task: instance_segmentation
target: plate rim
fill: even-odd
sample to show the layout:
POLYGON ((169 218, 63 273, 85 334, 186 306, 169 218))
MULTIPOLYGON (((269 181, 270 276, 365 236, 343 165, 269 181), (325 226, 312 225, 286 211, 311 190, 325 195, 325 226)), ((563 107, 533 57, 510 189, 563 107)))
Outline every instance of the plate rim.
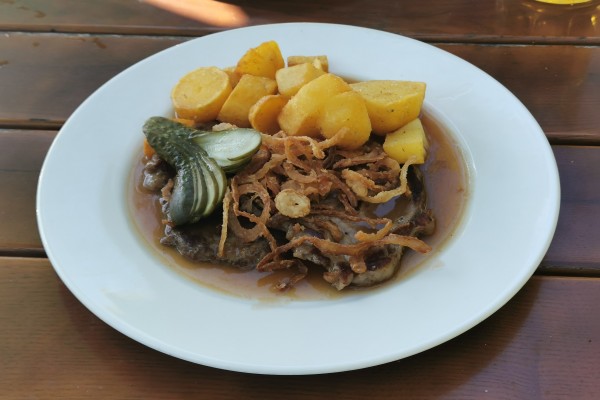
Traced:
MULTIPOLYGON (((284 23, 250 26, 212 34, 178 44, 154 54, 130 66, 103 84, 88 97, 81 104, 69 117, 50 146, 41 169, 37 187, 36 200, 36 217, 43 246, 54 269, 61 279, 78 300, 96 316, 118 331, 135 340, 161 352, 192 362, 200 363, 197 357, 180 353, 167 343, 157 342, 141 333, 142 339, 129 327, 112 318, 112 316, 96 312, 94 303, 88 296, 77 289, 71 279, 61 267, 45 233, 45 224, 43 220, 44 206, 40 193, 44 192, 48 161, 52 156, 55 148, 61 145, 62 132, 69 130, 74 116, 100 91, 117 78, 126 74, 137 65, 145 62, 160 54, 193 41, 198 41, 210 36, 229 34, 234 31, 239 32, 277 27, 284 29, 289 26, 306 28, 359 30, 376 34, 386 34, 402 40, 412 41, 444 53, 476 69, 493 81, 506 92, 523 111, 529 115, 543 137, 546 137, 534 118, 523 104, 504 86, 491 76, 472 64, 450 53, 421 41, 397 34, 368 28, 340 24, 322 23, 284 23)), ((255 367, 246 364, 220 360, 205 360, 201 364, 223 369, 243 372, 291 375, 338 372, 369 367, 399 359, 392 353, 385 359, 358 362, 353 365, 331 365, 314 368, 307 366, 290 367, 286 370, 277 365, 276 370, 267 366, 255 367)), ((472 321, 457 328, 444 339, 434 340, 415 349, 414 353, 406 355, 401 358, 424 351, 447 341, 470 329, 494 313, 519 291, 535 271, 535 267, 526 269, 521 279, 523 284, 514 285, 507 296, 499 296, 496 303, 487 308, 487 312, 474 316, 472 321)), ((550 223, 551 229, 545 236, 545 242, 541 246, 545 250, 536 256, 538 265, 549 247, 556 228, 560 209, 560 185, 556 160, 553 158, 555 169, 551 171, 554 176, 554 196, 556 204, 550 223)), ((546 154, 553 155, 546 138, 546 154)))

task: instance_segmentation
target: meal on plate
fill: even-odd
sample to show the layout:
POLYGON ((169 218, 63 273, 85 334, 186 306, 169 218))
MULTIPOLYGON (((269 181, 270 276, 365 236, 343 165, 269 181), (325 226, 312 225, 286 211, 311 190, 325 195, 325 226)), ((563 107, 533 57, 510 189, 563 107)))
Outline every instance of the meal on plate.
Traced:
POLYGON ((188 259, 263 271, 288 270, 288 277, 275 284, 279 290, 289 289, 305 277, 310 269, 321 269, 323 279, 339 290, 349 286, 371 286, 390 279, 398 270, 405 248, 426 254, 432 248, 419 238, 434 231, 434 219, 428 207, 423 175, 419 167, 428 158, 428 138, 420 119, 426 86, 423 82, 384 80, 350 82, 330 72, 327 56, 289 56, 286 63, 276 41, 269 41, 247 51, 232 68, 201 67, 183 76, 172 90, 173 118, 150 117, 145 124, 143 183, 145 190, 158 193, 164 226, 163 245, 171 246, 188 259), (402 211, 400 215, 381 214, 380 208, 397 208, 400 203, 402 211))

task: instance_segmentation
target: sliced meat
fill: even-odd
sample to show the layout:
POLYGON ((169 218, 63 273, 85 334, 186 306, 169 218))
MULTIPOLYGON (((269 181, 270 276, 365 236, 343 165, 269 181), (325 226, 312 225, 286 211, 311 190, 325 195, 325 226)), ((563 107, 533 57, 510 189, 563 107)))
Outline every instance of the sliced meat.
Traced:
POLYGON ((161 240, 162 244, 176 248, 179 253, 191 260, 199 262, 207 262, 230 265, 243 269, 253 269, 264 256, 270 252, 270 248, 266 240, 261 238, 251 243, 244 243, 234 235, 229 235, 224 247, 224 254, 222 258, 217 256, 221 230, 221 218, 216 214, 211 217, 203 220, 198 223, 176 227, 165 226, 165 235, 161 240))
MULTIPOLYGON (((222 219, 221 212, 215 212, 212 216, 195 224, 174 227, 166 226, 165 235, 161 240, 162 244, 173 247, 186 258, 196 261, 226 264, 245 269, 255 268, 260 261, 272 251, 268 243, 263 237, 250 243, 244 242, 233 234, 228 234, 223 257, 217 257, 220 239, 222 219)), ((372 286, 390 279, 400 267, 400 262, 404 252, 404 246, 388 244, 370 247, 364 257, 366 272, 356 273, 352 270, 349 255, 327 255, 322 253, 308 241, 303 242, 285 255, 303 261, 308 265, 319 266, 324 269, 323 278, 338 290, 348 286, 372 286)), ((275 237, 284 237, 288 242, 307 235, 341 244, 356 244, 355 234, 359 231, 374 230, 354 215, 349 217, 336 192, 332 192, 332 197, 323 200, 318 204, 335 212, 331 214, 315 212, 301 218, 289 218, 279 214, 272 215, 267 226, 275 237)), ((411 193, 396 204, 380 204, 376 205, 364 203, 358 208, 358 217, 381 218, 376 209, 393 209, 400 207, 404 209, 393 216, 384 215, 393 220, 392 234, 415 237, 432 234, 435 224, 431 212, 427 207, 427 200, 422 176, 418 168, 411 166, 408 171, 408 183, 411 193)), ((154 189, 162 193, 161 202, 163 209, 167 205, 170 194, 168 181, 172 174, 165 164, 153 159, 149 161, 144 171, 145 178, 154 189), (162 183, 163 187, 157 189, 162 183)), ((250 201, 248 211, 259 216, 261 210, 254 210, 254 202, 250 201)))
MULTIPOLYGON (((198 223, 175 227, 165 226, 164 236, 161 240, 161 244, 172 247, 185 257, 196 262, 206 262, 231 265, 243 269, 252 269, 271 250, 266 240, 260 239, 250 243, 244 243, 234 235, 229 235, 224 247, 224 256, 221 258, 217 256, 221 232, 222 217, 220 212, 216 212, 211 216, 198 223)), ((147 161, 143 171, 144 176, 143 187, 148 190, 160 193, 160 203, 164 212, 168 203, 172 188, 172 178, 175 172, 156 155, 147 161)))
POLYGON ((171 170, 167 163, 162 160, 156 153, 146 162, 143 172, 143 182, 142 186, 147 190, 155 192, 161 190, 166 185, 172 174, 171 170))
MULTIPOLYGON (((398 217, 395 221, 395 225, 391 232, 401 235, 419 237, 432 234, 435 228, 435 222, 431 210, 427 208, 427 203, 426 194, 420 170, 411 167, 408 177, 411 190, 411 198, 402 216, 398 217)), ((400 267, 405 248, 401 246, 387 245, 385 247, 373 252, 366 258, 367 272, 353 276, 352 285, 359 286, 372 286, 390 279, 397 271, 400 267)))
MULTIPOLYGON (((321 266, 325 269, 324 279, 330 283, 339 290, 349 285, 356 286, 372 286, 390 279, 399 269, 404 247, 396 245, 387 245, 370 249, 365 258, 367 271, 360 274, 355 274, 350 267, 348 256, 332 255, 325 255, 309 243, 304 243, 293 250, 293 257, 321 266)), ((326 222, 313 215, 307 218, 291 219, 280 217, 268 227, 284 230, 289 241, 299 237, 308 235, 342 244, 356 244, 355 234, 366 227, 364 223, 354 221, 337 216, 320 217, 327 218, 326 222)), ((392 233, 407 236, 421 236, 431 234, 435 226, 431 211, 427 207, 427 200, 421 173, 417 168, 410 167, 408 176, 411 193, 410 198, 403 202, 404 210, 395 217, 392 233)), ((359 210, 359 215, 372 217, 371 206, 365 203, 359 210)))

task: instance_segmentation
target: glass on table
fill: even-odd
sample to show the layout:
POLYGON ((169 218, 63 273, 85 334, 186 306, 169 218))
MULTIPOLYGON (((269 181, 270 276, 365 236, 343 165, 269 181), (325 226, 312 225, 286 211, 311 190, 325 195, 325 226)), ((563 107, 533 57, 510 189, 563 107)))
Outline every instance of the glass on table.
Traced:
POLYGON ((554 4, 563 5, 571 5, 590 2, 593 0, 536 0, 536 1, 544 3, 554 4))

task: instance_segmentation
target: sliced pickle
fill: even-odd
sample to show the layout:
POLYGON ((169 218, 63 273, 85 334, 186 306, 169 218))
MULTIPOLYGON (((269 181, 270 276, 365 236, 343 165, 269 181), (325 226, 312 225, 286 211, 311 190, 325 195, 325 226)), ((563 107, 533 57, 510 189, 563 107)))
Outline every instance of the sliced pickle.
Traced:
POLYGON ((210 157, 204 149, 189 138, 189 128, 162 117, 152 117, 144 125, 143 130, 149 143, 159 156, 174 168, 176 172, 172 194, 166 214, 170 223, 174 225, 181 225, 195 222, 213 212, 223 198, 227 185, 225 173, 215 160, 210 157))
POLYGON ((241 128, 234 128, 226 130, 213 132, 198 131, 191 135, 192 140, 203 148, 210 156, 216 160, 222 160, 239 161, 248 160, 259 149, 262 140, 259 132, 253 129, 241 128))

